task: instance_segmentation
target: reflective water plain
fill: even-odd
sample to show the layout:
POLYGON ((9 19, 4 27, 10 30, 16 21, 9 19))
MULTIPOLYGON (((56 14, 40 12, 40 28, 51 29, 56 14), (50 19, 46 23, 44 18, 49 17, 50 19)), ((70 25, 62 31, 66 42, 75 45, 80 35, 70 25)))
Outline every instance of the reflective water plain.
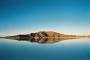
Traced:
POLYGON ((35 43, 24 41, 20 41, 5 39, 0 39, 0 60, 90 60, 90 39, 77 39, 71 40, 73 39, 69 40, 61 41, 56 43, 50 44, 43 44, 35 43))

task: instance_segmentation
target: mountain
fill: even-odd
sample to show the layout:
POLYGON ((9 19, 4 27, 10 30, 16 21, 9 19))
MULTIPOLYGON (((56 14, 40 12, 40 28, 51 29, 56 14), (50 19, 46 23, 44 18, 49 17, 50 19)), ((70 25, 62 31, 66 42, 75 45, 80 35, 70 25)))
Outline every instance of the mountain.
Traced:
POLYGON ((60 41, 71 39, 85 38, 90 38, 90 35, 86 36, 72 35, 63 34, 51 31, 42 31, 34 33, 33 33, 22 35, 16 35, 12 36, 0 37, 3 38, 15 40, 24 41, 28 41, 42 43, 54 43, 60 41))

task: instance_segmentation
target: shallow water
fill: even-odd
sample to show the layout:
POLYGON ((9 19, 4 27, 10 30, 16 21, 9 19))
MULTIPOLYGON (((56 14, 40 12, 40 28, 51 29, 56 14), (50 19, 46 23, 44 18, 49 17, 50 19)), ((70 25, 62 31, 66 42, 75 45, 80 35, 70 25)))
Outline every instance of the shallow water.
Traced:
POLYGON ((63 41, 52 44, 43 44, 33 43, 25 41, 18 41, 6 39, 0 39, 0 60, 90 60, 90 39, 79 39, 71 40, 63 41))

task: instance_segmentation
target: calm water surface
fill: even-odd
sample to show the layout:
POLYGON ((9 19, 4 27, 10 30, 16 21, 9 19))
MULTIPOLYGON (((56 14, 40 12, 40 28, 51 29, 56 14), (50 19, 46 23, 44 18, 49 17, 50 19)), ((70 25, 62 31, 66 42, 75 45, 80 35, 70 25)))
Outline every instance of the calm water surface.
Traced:
POLYGON ((90 39, 79 39, 71 40, 63 41, 52 44, 42 44, 34 43, 23 41, 18 41, 6 39, 0 39, 0 60, 90 60, 90 39))

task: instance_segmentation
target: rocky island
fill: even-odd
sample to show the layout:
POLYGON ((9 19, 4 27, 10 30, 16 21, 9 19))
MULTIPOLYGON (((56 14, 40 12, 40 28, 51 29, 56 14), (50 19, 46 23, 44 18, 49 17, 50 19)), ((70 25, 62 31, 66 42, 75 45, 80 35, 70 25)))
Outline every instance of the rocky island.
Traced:
POLYGON ((16 35, 12 36, 0 37, 0 38, 4 38, 9 39, 21 41, 28 41, 42 43, 54 43, 60 41, 71 39, 85 38, 90 38, 90 36, 83 36, 75 35, 71 35, 63 34, 51 31, 41 31, 39 32, 33 33, 22 35, 16 35))

